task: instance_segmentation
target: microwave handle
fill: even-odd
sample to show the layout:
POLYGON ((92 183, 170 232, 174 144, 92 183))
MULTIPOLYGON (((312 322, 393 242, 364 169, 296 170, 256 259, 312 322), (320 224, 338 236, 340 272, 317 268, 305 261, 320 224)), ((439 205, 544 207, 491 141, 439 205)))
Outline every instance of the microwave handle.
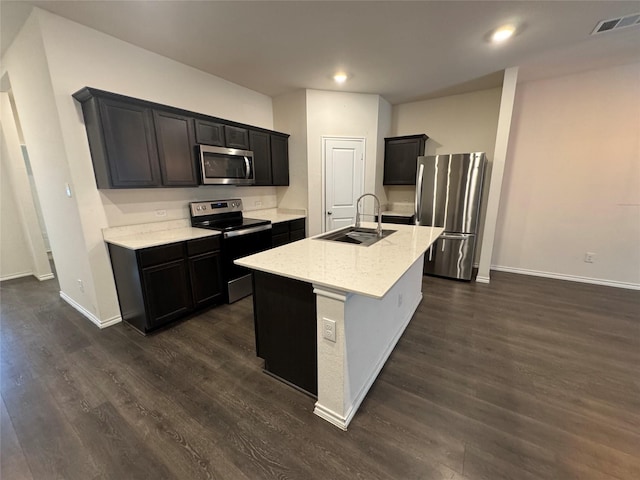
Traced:
POLYGON ((248 157, 246 156, 244 156, 245 165, 246 169, 246 179, 250 179, 251 177, 251 163, 248 157))

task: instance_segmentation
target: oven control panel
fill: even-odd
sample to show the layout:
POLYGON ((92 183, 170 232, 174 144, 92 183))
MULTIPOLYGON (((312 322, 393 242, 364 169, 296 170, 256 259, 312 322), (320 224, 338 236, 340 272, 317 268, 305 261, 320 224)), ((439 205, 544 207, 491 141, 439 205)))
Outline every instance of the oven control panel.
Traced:
POLYGON ((190 202, 190 212, 192 217, 195 217, 207 215, 212 215, 220 213, 238 212, 242 211, 242 199, 230 199, 228 200, 217 200, 201 202, 190 202))

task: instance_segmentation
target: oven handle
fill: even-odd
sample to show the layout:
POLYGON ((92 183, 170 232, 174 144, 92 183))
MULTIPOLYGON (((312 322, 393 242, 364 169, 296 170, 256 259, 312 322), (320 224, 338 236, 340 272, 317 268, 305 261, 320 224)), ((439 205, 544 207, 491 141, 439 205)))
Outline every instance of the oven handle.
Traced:
POLYGON ((229 238, 246 235, 258 232, 272 229, 271 223, 266 225, 261 225, 253 227, 227 232, 223 233, 223 238, 229 238))

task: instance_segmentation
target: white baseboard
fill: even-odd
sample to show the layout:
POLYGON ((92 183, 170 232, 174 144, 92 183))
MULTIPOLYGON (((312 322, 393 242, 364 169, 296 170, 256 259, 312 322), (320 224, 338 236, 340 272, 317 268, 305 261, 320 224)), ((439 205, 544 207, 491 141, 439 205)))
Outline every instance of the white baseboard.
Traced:
POLYGON ((17 273, 9 275, 2 276, 0 277, 0 281, 3 281, 16 279, 25 277, 33 275, 33 272, 28 271, 30 272, 25 272, 17 273))
POLYGON ((35 277, 40 281, 44 281, 52 279, 56 278, 54 277, 56 276, 52 273, 48 273, 50 274, 46 274, 37 276, 35 277))
MULTIPOLYGON (((640 290, 640 284, 631 283, 599 279, 594 278, 548 272, 533 270, 501 266, 497 265, 492 265, 491 268, 493 270, 510 273, 542 277, 590 284, 635 290, 640 290)), ((480 281, 480 283, 486 283, 484 282, 480 281)))
POLYGON ((489 284, 490 282, 490 277, 488 277, 477 275, 475 279, 475 282, 478 283, 489 284))
POLYGON ((115 316, 109 319, 102 321, 92 313, 87 310, 62 291, 60 291, 60 297, 80 313, 87 318, 93 323, 102 329, 121 322, 122 320, 120 315, 115 316))

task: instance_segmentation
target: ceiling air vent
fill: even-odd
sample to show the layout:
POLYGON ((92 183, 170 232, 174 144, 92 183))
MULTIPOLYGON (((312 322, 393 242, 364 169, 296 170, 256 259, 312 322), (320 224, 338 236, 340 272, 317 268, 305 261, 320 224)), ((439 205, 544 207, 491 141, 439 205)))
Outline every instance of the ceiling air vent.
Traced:
POLYGON ((599 22, 591 33, 592 35, 606 32, 632 26, 636 26, 640 25, 640 13, 635 13, 623 17, 606 20, 599 22))

